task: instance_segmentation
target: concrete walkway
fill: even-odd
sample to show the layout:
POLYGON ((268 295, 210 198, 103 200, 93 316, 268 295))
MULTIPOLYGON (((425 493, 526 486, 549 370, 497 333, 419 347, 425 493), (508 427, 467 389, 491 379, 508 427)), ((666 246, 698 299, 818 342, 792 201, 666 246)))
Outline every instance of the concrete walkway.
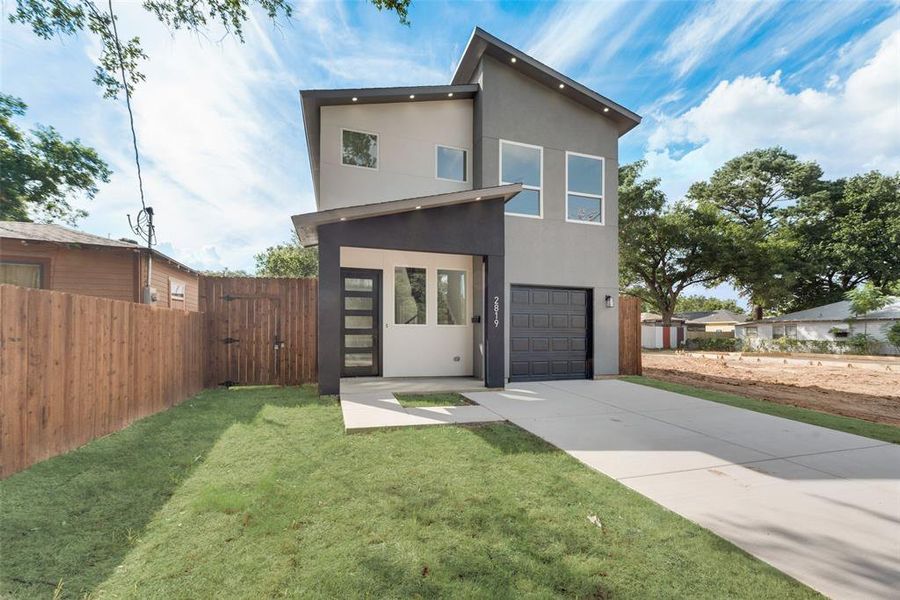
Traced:
POLYGON ((900 446, 621 381, 607 380, 512 384, 504 391, 464 393, 472 400, 566 451, 578 460, 714 532, 793 577, 833 598, 896 598, 900 585, 900 446))
POLYGON ((478 405, 406 408, 401 405, 392 392, 419 393, 429 393, 464 390, 485 390, 483 383, 470 378, 406 378, 393 380, 388 378, 361 378, 341 380, 340 403, 346 432, 351 433, 383 428, 475 423, 503 421, 504 418, 484 407, 478 405))

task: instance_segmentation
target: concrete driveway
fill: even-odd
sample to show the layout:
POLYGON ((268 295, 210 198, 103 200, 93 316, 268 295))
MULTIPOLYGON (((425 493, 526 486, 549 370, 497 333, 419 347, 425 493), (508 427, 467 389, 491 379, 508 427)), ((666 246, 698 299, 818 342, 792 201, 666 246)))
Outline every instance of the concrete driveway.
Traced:
POLYGON ((900 585, 900 446, 617 380, 510 384, 505 391, 464 393, 469 398, 569 453, 573 457, 721 536, 786 573, 832 598, 896 598, 900 585))

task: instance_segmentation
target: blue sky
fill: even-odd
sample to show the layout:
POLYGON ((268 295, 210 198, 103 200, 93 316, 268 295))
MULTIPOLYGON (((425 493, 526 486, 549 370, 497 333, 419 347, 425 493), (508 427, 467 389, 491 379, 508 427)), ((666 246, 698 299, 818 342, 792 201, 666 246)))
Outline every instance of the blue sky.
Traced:
MULTIPOLYGON (((409 28, 365 2, 299 2, 292 19, 275 25, 254 14, 243 45, 214 31, 206 36, 170 32, 131 2, 116 2, 122 36, 140 35, 150 59, 143 67, 147 80, 135 91, 134 104, 148 200, 157 210, 161 250, 197 268, 251 268, 254 253, 290 237, 290 215, 315 209, 297 92, 306 88, 439 84, 448 82, 473 27, 478 26, 644 116, 644 123, 621 139, 621 161, 647 159, 649 175, 659 176, 669 197, 677 199, 691 182, 708 177, 724 160, 755 147, 780 144, 802 157, 819 161, 832 178, 875 168, 892 172, 900 170, 900 9, 898 2, 742 2, 473 2, 455 3, 413 0, 409 28)), ((26 122, 50 124, 98 149, 116 173, 93 202, 78 202, 91 213, 79 226, 88 232, 117 237, 130 235, 125 216, 139 205, 124 103, 105 99, 91 80, 97 45, 85 37, 39 40, 24 27, 7 23, 2 24, 2 90, 23 98, 30 106, 26 122)), ((14 4, 4 0, 4 13, 14 4)))

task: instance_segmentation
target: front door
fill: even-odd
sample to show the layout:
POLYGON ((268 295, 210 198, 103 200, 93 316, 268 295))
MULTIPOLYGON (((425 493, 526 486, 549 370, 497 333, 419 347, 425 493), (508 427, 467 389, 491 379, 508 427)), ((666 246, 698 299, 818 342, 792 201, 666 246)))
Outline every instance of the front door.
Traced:
POLYGON ((381 374, 381 271, 375 270, 343 268, 341 272, 341 292, 342 312, 341 345, 342 376, 377 376, 381 374))

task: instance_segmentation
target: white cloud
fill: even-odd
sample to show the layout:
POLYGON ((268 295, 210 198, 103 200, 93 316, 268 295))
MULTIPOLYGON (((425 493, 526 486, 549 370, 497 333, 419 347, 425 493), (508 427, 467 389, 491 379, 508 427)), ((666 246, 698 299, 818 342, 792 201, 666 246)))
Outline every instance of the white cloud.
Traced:
POLYGON ((705 59, 717 51, 717 47, 722 43, 743 38, 766 20, 771 14, 776 5, 771 2, 760 2, 744 0, 719 0, 710 4, 700 4, 692 16, 681 24, 668 36, 665 46, 657 57, 661 62, 673 64, 679 77, 684 76, 705 59))
POLYGON ((882 42, 874 56, 846 78, 842 86, 835 81, 833 89, 820 90, 808 88, 792 93, 782 85, 779 72, 770 77, 750 76, 720 82, 701 103, 677 117, 660 119, 656 128, 649 136, 645 157, 648 162, 647 175, 661 177, 665 190, 671 198, 681 197, 692 182, 706 178, 727 159, 755 148, 779 145, 807 160, 816 160, 824 169, 827 177, 841 177, 873 169, 892 172, 900 169, 900 33, 894 32, 882 42))
POLYGON ((558 70, 564 71, 580 60, 584 59, 587 51, 602 42, 606 44, 609 40, 600 36, 600 29, 609 22, 623 6, 623 2, 583 3, 572 3, 566 2, 558 5, 535 35, 528 47, 527 53, 558 70))

